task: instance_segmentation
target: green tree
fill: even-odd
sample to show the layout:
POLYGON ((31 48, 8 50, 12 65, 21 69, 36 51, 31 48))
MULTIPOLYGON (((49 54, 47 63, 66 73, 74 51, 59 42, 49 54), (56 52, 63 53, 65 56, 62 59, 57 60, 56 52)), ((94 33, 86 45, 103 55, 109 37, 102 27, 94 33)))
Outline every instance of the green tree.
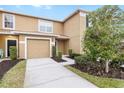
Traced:
POLYGON ((112 6, 108 5, 106 6, 102 6, 104 7, 100 8, 97 10, 90 13, 89 12, 88 18, 90 25, 87 29, 86 31, 86 35, 84 41, 84 50, 87 55, 88 56, 90 57, 92 61, 96 61, 99 58, 105 61, 106 63, 106 72, 108 72, 108 62, 109 64, 110 60, 114 60, 112 59, 117 56, 120 48, 120 42, 122 38, 123 34, 124 15, 122 10, 117 6, 112 6))

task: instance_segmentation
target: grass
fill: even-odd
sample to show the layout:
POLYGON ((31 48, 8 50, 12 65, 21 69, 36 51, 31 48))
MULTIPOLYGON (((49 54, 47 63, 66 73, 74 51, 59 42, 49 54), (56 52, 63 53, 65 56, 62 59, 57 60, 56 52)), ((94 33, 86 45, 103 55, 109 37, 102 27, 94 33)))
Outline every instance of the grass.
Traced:
POLYGON ((0 87, 5 88, 22 88, 23 87, 25 74, 26 62, 24 61, 22 61, 20 62, 11 69, 3 76, 2 80, 0 80, 0 87))
POLYGON ((67 68, 78 75, 86 79, 91 82, 97 86, 101 88, 124 88, 124 80, 115 79, 109 78, 98 77, 96 76, 90 75, 79 70, 73 67, 69 66, 64 66, 67 68))

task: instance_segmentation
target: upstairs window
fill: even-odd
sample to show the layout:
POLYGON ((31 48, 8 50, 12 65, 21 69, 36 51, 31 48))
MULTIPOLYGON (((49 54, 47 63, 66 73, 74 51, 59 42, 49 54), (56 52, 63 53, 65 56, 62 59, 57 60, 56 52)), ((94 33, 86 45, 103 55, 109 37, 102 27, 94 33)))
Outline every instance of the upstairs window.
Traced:
POLYGON ((39 32, 49 33, 53 33, 53 23, 48 21, 39 20, 39 32))
POLYGON ((14 28, 15 25, 15 21, 14 23, 15 20, 14 15, 10 14, 3 14, 3 28, 8 29, 14 29, 15 27, 14 28))

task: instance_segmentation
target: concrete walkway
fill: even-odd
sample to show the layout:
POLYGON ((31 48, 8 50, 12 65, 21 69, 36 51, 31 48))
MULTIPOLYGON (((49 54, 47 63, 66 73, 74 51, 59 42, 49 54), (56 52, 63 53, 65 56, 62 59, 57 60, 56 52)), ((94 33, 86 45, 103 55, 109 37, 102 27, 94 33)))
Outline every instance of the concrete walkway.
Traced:
POLYGON ((10 60, 10 58, 2 58, 4 59, 0 59, 0 63, 1 62, 5 60, 10 60))
POLYGON ((0 62, 4 61, 2 60, 4 59, 0 59, 0 62))
POLYGON ((44 58, 40 59, 31 59, 27 60, 26 72, 24 84, 24 87, 33 88, 61 88, 96 88, 96 86, 84 79, 80 77, 74 73, 65 68, 63 65, 57 63, 53 60, 49 58, 44 58))
POLYGON ((67 56, 62 56, 62 59, 66 60, 68 62, 64 62, 58 63, 65 66, 66 65, 71 65, 75 64, 75 61, 72 59, 65 57, 67 56))

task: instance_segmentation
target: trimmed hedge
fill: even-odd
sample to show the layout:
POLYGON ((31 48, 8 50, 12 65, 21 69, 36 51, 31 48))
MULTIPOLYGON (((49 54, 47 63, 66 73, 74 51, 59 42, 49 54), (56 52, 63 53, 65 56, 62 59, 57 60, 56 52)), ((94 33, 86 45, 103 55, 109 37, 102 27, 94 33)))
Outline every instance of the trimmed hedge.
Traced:
POLYGON ((119 69, 121 65, 124 65, 124 54, 120 54, 120 55, 113 59, 111 63, 110 61, 110 66, 114 68, 119 69))
POLYGON ((73 59, 78 56, 81 56, 81 54, 76 53, 72 53, 71 59, 72 58, 73 59))
POLYGON ((59 51, 57 56, 56 57, 58 61, 61 61, 62 59, 62 52, 59 51))
POLYGON ((52 58, 56 60, 57 61, 61 61, 62 59, 62 52, 60 50, 59 52, 57 51, 55 46, 52 46, 52 58))
POLYGON ((83 55, 79 56, 77 56, 74 58, 76 63, 80 65, 85 64, 86 64, 90 61, 88 57, 89 56, 83 55))
POLYGON ((17 48, 14 46, 10 46, 9 53, 10 51, 10 59, 12 60, 16 60, 17 58, 17 48))
POLYGON ((81 54, 77 53, 73 53, 73 50, 71 49, 68 50, 69 57, 73 59, 78 56, 81 56, 81 54))
POLYGON ((52 57, 55 58, 56 56, 56 47, 54 46, 52 46, 52 57))
POLYGON ((70 59, 72 57, 72 53, 73 53, 72 49, 69 49, 68 52, 70 59))

